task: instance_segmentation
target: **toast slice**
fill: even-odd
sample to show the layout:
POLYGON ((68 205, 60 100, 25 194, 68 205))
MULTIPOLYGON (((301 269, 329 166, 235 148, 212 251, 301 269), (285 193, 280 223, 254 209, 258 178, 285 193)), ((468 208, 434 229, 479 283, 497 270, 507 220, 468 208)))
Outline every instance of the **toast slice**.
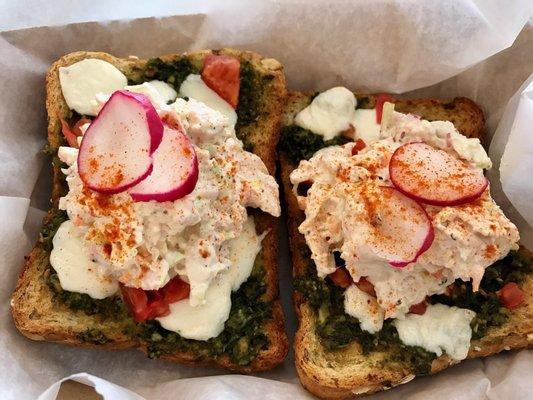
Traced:
POLYGON ((249 150, 260 156, 272 175, 276 171, 276 151, 283 106, 286 96, 285 80, 281 64, 275 60, 262 57, 256 53, 224 49, 197 51, 184 54, 173 54, 150 60, 143 60, 136 57, 120 58, 102 52, 76 52, 63 56, 51 66, 46 77, 46 106, 48 118, 48 150, 53 156, 53 180, 52 207, 45 218, 39 241, 27 257, 12 298, 12 313, 16 327, 27 337, 34 340, 58 342, 76 346, 93 347, 113 350, 137 347, 149 356, 196 366, 211 365, 246 373, 269 369, 282 362, 288 351, 288 343, 284 327, 284 318, 278 295, 278 267, 277 263, 278 241, 276 218, 256 210, 252 210, 258 232, 269 231, 262 243, 262 250, 257 256, 251 278, 244 285, 253 296, 237 290, 231 304, 238 302, 248 314, 230 315, 232 326, 219 335, 220 340, 209 347, 204 342, 184 339, 153 324, 136 324, 128 314, 119 296, 94 302, 87 296, 62 291, 49 264, 50 241, 60 223, 65 219, 64 212, 58 211, 58 200, 66 190, 56 151, 63 142, 60 117, 73 124, 81 117, 68 109, 61 90, 58 73, 59 67, 67 66, 86 58, 98 58, 113 64, 127 76, 130 85, 153 79, 160 79, 174 84, 177 88, 189 73, 198 73, 202 67, 204 57, 209 54, 225 54, 237 56, 241 62, 241 100, 237 112, 239 118, 236 129, 238 136, 249 150))
MULTIPOLYGON (((317 332, 318 313, 302 292, 294 291, 294 304, 299 322, 295 340, 295 359, 298 375, 304 387, 316 396, 326 399, 345 399, 388 389, 407 382, 422 374, 412 365, 422 360, 413 359, 411 363, 398 359, 393 352, 386 348, 364 353, 362 343, 353 342, 346 347, 336 350, 327 350, 317 332)), ((511 312, 506 322, 500 326, 490 327, 482 338, 471 342, 468 358, 487 356, 506 350, 533 346, 533 276, 530 266, 521 286, 525 294, 524 302, 516 309, 511 312)), ((413 100, 395 99, 395 109, 400 112, 417 114, 428 120, 451 120, 460 132, 469 137, 483 138, 484 115, 475 103, 465 98, 456 98, 450 101, 444 101, 429 99, 413 100)), ((281 177, 288 216, 288 227, 294 279, 312 276, 314 267, 310 260, 310 255, 303 235, 298 232, 298 227, 306 217, 299 208, 288 176, 297 165, 296 161, 281 148, 279 153, 281 168, 281 177)), ((288 99, 283 122, 284 126, 291 126, 295 115, 310 103, 312 96, 304 93, 290 93, 288 99)), ((444 354, 431 360, 423 374, 435 373, 452 365, 456 362, 444 354)), ((365 108, 373 108, 376 97, 357 95, 358 101, 365 108)), ((531 255, 521 248, 521 253, 531 261, 531 255)))

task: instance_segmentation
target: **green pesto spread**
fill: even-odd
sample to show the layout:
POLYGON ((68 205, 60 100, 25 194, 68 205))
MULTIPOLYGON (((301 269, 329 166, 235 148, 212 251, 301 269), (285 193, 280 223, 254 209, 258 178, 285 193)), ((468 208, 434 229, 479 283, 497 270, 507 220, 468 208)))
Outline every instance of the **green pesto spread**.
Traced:
POLYGON ((309 159, 319 150, 328 146, 341 145, 349 142, 352 140, 343 136, 338 136, 330 140, 324 141, 322 136, 314 133, 309 130, 300 127, 296 125, 290 125, 282 128, 282 130, 279 145, 279 149, 288 155, 291 160, 296 164, 300 161, 309 159))
POLYGON ((94 344, 101 345, 107 343, 109 340, 105 334, 100 330, 95 328, 88 328, 83 332, 78 334, 77 337, 80 341, 94 344))
POLYGON ((158 80, 163 81, 173 86, 178 92, 181 85, 188 75, 193 74, 197 74, 201 71, 187 58, 179 58, 169 62, 165 62, 159 58, 153 58, 148 61, 145 68, 142 70, 136 70, 129 74, 128 79, 129 84, 139 84, 148 80, 158 80))
MULTIPOLYGON (((240 82, 239 99, 236 111, 237 115, 236 131, 236 135, 243 143, 245 150, 252 151, 253 147, 245 128, 258 120, 264 111, 265 105, 263 94, 267 85, 271 80, 273 76, 266 74, 262 74, 254 68, 251 62, 246 60, 241 60, 240 71, 240 82)), ((184 57, 169 62, 165 62, 159 58, 150 59, 147 63, 144 69, 136 68, 128 74, 128 80, 129 84, 139 84, 147 80, 160 80, 169 83, 178 91, 183 82, 189 74, 199 74, 201 71, 201 66, 194 64, 190 59, 184 57)))
POLYGON ((237 122, 235 127, 237 137, 243 142, 243 146, 246 151, 253 151, 253 146, 247 127, 258 121, 261 116, 265 111, 266 104, 264 95, 267 86, 272 79, 272 75, 262 74, 256 69, 255 69, 250 61, 242 60, 240 66, 240 83, 238 104, 236 109, 237 117, 237 122))
MULTIPOLYGON (((374 334, 362 330, 357 319, 344 313, 344 291, 328 280, 317 278, 314 263, 310 261, 310 275, 296 278, 295 287, 302 295, 306 301, 317 313, 316 332, 324 346, 330 350, 336 350, 347 346, 354 341, 358 341, 364 354, 374 351, 386 350, 393 354, 392 359, 401 362, 407 362, 415 375, 424 374, 430 371, 432 360, 436 358, 435 354, 420 347, 408 346, 402 343, 395 328, 390 320, 386 320, 382 330, 374 334)), ((506 257, 487 268, 479 290, 473 293, 471 283, 457 280, 450 295, 435 295, 430 298, 431 303, 438 303, 470 309, 477 313, 472 322, 472 339, 481 339, 491 327, 499 327, 509 319, 509 311, 501 305, 497 293, 506 283, 513 282, 520 284, 533 269, 531 260, 513 250, 506 257)), ((306 246, 300 250, 305 259, 310 259, 310 253, 306 246)))
POLYGON ((267 84, 271 79, 270 75, 265 76, 255 69, 251 62, 243 60, 240 66, 240 80, 239 99, 236 111, 237 113, 237 127, 244 126, 255 123, 263 112, 264 102, 262 96, 257 94, 263 93, 267 84))
POLYGON ((68 216, 65 210, 56 210, 45 222, 40 231, 40 240, 44 248, 47 252, 51 252, 53 245, 53 238, 59 227, 64 221, 68 220, 68 216))

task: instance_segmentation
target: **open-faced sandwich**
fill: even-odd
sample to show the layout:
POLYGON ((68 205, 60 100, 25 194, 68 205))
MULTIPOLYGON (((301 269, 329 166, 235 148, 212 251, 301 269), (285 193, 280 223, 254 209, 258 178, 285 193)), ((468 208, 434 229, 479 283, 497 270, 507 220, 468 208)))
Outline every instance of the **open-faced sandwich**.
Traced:
POLYGON ((274 178, 276 148, 286 91, 282 67, 276 60, 263 58, 254 53, 225 49, 218 51, 202 51, 147 60, 130 57, 123 60, 104 53, 79 52, 66 55, 53 64, 47 75, 48 151, 53 157, 54 174, 52 204, 37 244, 27 259, 12 299, 12 312, 17 328, 28 338, 81 346, 114 349, 137 347, 151 357, 197 365, 209 364, 243 372, 268 369, 284 360, 288 346, 278 294, 276 217, 280 215, 278 186, 274 178))
POLYGON ((491 167, 491 162, 481 144, 484 120, 481 110, 469 99, 457 98, 450 101, 393 99, 389 96, 360 96, 340 86, 312 96, 299 93, 290 93, 280 143, 280 158, 285 199, 288 205, 290 245, 295 279, 295 307, 300 321, 295 341, 296 368, 303 385, 314 394, 323 398, 342 399, 387 389, 408 382, 416 376, 437 372, 464 359, 490 355, 505 350, 531 346, 533 342, 533 279, 531 254, 519 246, 519 232, 492 199, 484 170, 491 167))

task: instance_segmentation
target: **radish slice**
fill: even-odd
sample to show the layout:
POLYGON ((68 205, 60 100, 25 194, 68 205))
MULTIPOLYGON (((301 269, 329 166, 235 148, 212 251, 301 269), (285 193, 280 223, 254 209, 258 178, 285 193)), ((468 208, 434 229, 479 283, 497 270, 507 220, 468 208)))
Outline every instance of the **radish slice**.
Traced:
POLYGON ((434 237, 434 230, 430 219, 422 206, 413 200, 407 197, 393 187, 378 187, 379 191, 372 196, 365 196, 365 207, 369 215, 372 226, 371 234, 367 242, 377 255, 386 259, 392 266, 401 268, 413 262, 432 245, 434 237))
POLYGON ((121 192, 135 185, 147 177, 152 172, 152 154, 158 147, 163 137, 163 125, 156 111, 146 96, 125 91, 116 91, 106 103, 87 130, 82 140, 78 157, 78 168, 81 179, 88 188, 101 193, 112 194, 121 192))
POLYGON ((135 201, 146 201, 155 200, 159 202, 170 201, 176 200, 185 196, 193 191, 197 183, 199 171, 198 168, 198 162, 194 148, 189 139, 184 132, 183 128, 175 121, 172 128, 165 126, 164 130, 163 139, 160 145, 153 155, 153 171, 148 177, 132 188, 130 190, 130 194, 135 201))
POLYGON ((427 204, 441 206, 449 206, 462 204, 470 202, 480 197, 488 185, 488 180, 484 177, 482 169, 475 169, 444 151, 433 147, 421 142, 416 142, 403 145, 396 150, 391 158, 389 168, 390 178, 396 188, 412 199, 427 204))

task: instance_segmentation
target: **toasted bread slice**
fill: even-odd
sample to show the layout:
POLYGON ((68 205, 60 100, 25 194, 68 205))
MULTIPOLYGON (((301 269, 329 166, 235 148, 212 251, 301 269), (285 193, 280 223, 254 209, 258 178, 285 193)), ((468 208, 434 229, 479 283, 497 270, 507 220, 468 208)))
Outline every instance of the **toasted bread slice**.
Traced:
MULTIPOLYGON (((12 298, 12 313, 17 328, 29 339, 58 342, 78 346, 103 348, 112 350, 136 347, 147 353, 151 353, 150 344, 135 332, 135 323, 128 315, 117 310, 111 318, 103 318, 100 314, 90 315, 84 311, 76 311, 59 301, 47 282, 50 274, 49 255, 42 237, 27 258, 12 298)), ((257 54, 229 49, 215 51, 205 50, 180 55, 174 54, 160 57, 158 65, 177 65, 184 62, 188 67, 200 70, 205 56, 212 53, 233 55, 241 59, 241 65, 246 64, 247 70, 240 73, 253 74, 251 78, 261 82, 260 91, 245 99, 248 105, 259 107, 253 120, 238 122, 237 135, 263 160, 271 174, 275 174, 276 162, 276 150, 283 107, 286 96, 285 80, 281 64, 273 59, 264 58, 257 54)), ((261 328, 268 342, 251 362, 238 363, 226 353, 214 355, 194 351, 194 346, 178 351, 167 351, 157 355, 164 359, 194 365, 212 365, 244 373, 269 369, 283 361, 288 351, 288 343, 284 327, 284 318, 278 295, 278 268, 277 263, 278 241, 276 218, 254 210, 256 229, 260 232, 269 230, 262 243, 262 249, 256 260, 254 270, 260 270, 266 287, 263 299, 271 305, 270 314, 265 320, 261 328)), ((72 121, 72 114, 63 98, 58 75, 59 67, 67 66, 86 58, 98 58, 113 64, 127 76, 130 82, 149 80, 153 72, 148 61, 132 57, 124 59, 100 52, 76 52, 64 56, 52 65, 46 77, 46 106, 48 117, 48 142, 53 154, 62 142, 60 117, 72 121)), ((58 212, 57 208, 58 200, 65 190, 59 165, 55 162, 53 170, 53 182, 52 207, 45 219, 45 225, 52 223, 58 212)))
MULTIPOLYGON (((365 355, 358 344, 354 343, 340 350, 328 351, 321 343, 315 329, 317 314, 297 290, 294 295, 294 303, 299 322, 299 326, 295 339, 295 359, 298 375, 304 387, 315 395, 325 399, 346 399, 387 389, 407 382, 413 379, 415 375, 409 365, 391 359, 391 354, 386 351, 375 351, 365 355)), ((533 346, 533 277, 529 274, 521 287, 526 294, 524 302, 516 309, 512 311, 509 319, 503 326, 491 328, 481 340, 472 340, 468 358, 487 356, 501 351, 533 346)), ((451 120, 460 132, 469 137, 482 138, 484 121, 483 113, 475 103, 465 98, 456 98, 450 101, 428 100, 395 100, 395 109, 401 112, 417 114, 428 120, 451 120)), ((304 236, 297 231, 305 216, 299 208, 288 176, 297 165, 288 155, 280 151, 281 176, 288 216, 288 225, 293 273, 297 277, 309 275, 309 261, 300 250, 306 246, 304 236)), ((301 93, 290 93, 284 117, 284 125, 291 125, 296 114, 310 103, 311 96, 301 93)), ((435 373, 453 365, 455 361, 444 355, 432 361, 430 373, 435 373)), ((371 108, 375 102, 375 96, 363 96, 366 106, 371 108)))

